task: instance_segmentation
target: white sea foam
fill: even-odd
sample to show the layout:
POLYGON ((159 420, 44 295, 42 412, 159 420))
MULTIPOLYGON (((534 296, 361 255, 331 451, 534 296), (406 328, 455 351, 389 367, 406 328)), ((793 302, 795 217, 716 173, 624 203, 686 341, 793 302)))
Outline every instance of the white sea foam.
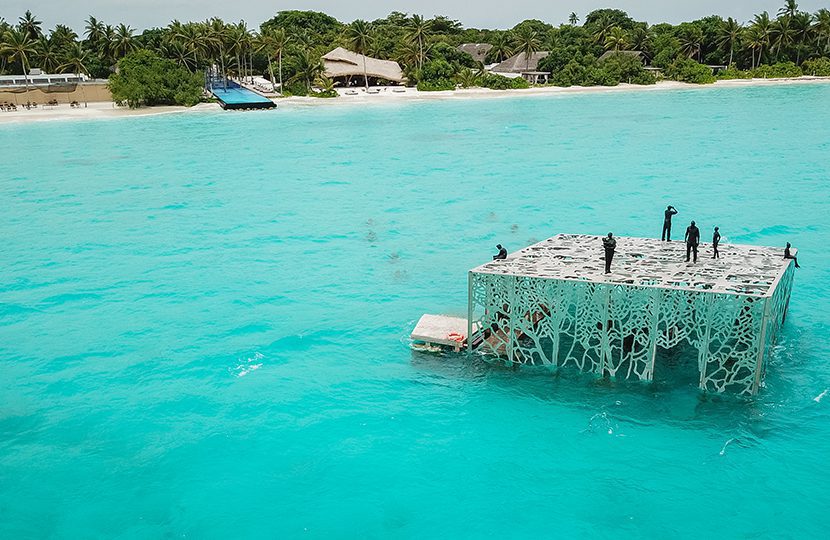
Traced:
POLYGON ((829 390, 830 392, 830 389, 825 389, 824 391, 814 398, 813 398, 815 402, 819 403, 828 393, 829 390))

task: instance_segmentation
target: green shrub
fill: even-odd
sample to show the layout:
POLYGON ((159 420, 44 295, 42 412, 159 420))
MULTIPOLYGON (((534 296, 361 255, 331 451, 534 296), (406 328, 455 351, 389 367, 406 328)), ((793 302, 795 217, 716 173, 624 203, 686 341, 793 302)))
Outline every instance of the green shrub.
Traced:
POLYGON ((761 65, 752 72, 753 77, 758 78, 791 78, 803 76, 802 70, 794 62, 781 62, 773 65, 761 65))
POLYGON ((340 97, 337 91, 333 89, 325 89, 327 90, 314 91, 308 92, 308 96, 312 97, 321 98, 331 98, 340 97))
POLYGON ((451 79, 435 79, 433 80, 422 80, 417 83, 417 89, 420 91, 440 91, 455 90, 456 85, 451 79))
POLYGON ((308 89, 306 85, 303 81, 297 80, 290 83, 286 83, 282 95, 287 96, 304 96, 308 95, 308 89))
POLYGON ((826 57, 821 57, 816 59, 806 61, 802 64, 801 69, 805 75, 820 76, 830 76, 830 58, 826 57))
POLYGON ((709 84, 715 82, 716 78, 713 76, 710 68, 691 59, 687 58, 678 58, 665 69, 665 74, 667 78, 683 82, 695 84, 709 84))
POLYGON ((656 78, 653 74, 645 70, 640 59, 631 55, 621 54, 615 54, 608 57, 598 65, 609 74, 611 80, 618 82, 630 82, 633 84, 656 84, 656 78))
POLYGON ((114 101, 121 104, 126 103, 131 109, 145 105, 149 106, 160 105, 174 105, 193 106, 201 101, 203 93, 203 75, 191 73, 171 60, 165 59, 148 50, 139 50, 123 57, 118 63, 118 72, 110 76, 109 85, 114 101))
POLYGON ((530 85, 523 77, 510 78, 495 74, 489 73, 481 77, 480 86, 496 90, 521 89, 525 89, 530 87, 530 85))
POLYGON ((748 79, 752 77, 752 73, 750 71, 740 70, 733 67, 720 71, 717 75, 717 79, 722 80, 748 79))

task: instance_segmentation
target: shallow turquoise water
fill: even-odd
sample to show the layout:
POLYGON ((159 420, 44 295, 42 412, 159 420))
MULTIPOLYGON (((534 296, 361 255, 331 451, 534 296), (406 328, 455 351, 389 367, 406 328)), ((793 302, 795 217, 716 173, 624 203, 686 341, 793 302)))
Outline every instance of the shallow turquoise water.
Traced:
POLYGON ((828 525, 830 430, 830 346, 829 272, 830 84, 792 87, 724 89, 448 102, 182 115, 0 127, 0 192, 3 238, 0 255, 0 538, 187 537, 191 538, 660 537, 800 538, 825 536, 828 525), (497 241, 512 250, 562 231, 657 236, 666 203, 679 207, 678 226, 693 217, 706 232, 716 223, 728 241, 799 247, 800 263, 787 322, 761 396, 749 402, 700 396, 693 383, 597 384, 590 377, 498 368, 463 357, 435 358, 409 352, 406 336, 422 312, 465 312, 467 269, 488 260, 497 241))

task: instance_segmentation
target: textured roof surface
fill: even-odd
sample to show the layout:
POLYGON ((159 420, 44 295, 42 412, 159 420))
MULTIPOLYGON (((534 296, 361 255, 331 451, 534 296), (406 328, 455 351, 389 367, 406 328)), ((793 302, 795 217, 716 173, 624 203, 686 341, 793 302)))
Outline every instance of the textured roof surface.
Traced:
POLYGON ((327 77, 362 76, 364 72, 364 57, 365 61, 366 74, 371 77, 384 79, 395 82, 402 82, 404 78, 401 68, 397 62, 386 60, 382 60, 366 56, 338 47, 322 57, 325 69, 324 73, 327 77))
POLYGON ((486 43, 466 43, 458 46, 457 50, 467 53, 479 62, 484 63, 487 54, 493 47, 493 45, 486 43))
POLYGON ((549 55, 549 51, 539 51, 532 54, 528 59, 524 53, 518 53, 514 55, 493 67, 491 71, 496 72, 506 72, 519 73, 537 70, 539 61, 549 55))
POLYGON ((662 242, 658 239, 616 237, 617 245, 610 274, 604 274, 604 251, 601 236, 568 234, 560 234, 510 255, 506 260, 492 261, 475 268, 471 272, 521 276, 551 279, 584 281, 723 293, 764 296, 772 293, 791 261, 783 258, 783 248, 776 248, 745 245, 719 244, 720 259, 712 259, 711 243, 700 243, 697 264, 685 263, 686 247, 683 241, 662 242))

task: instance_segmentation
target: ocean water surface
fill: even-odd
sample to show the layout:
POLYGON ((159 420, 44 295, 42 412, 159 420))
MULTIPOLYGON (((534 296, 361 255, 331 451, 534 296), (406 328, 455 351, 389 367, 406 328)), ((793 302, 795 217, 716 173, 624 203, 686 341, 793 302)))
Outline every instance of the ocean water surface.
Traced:
POLYGON ((251 113, 198 113, 112 120, 0 125, 0 224, 0 538, 499 538, 560 537, 812 538, 825 536, 830 525, 830 252, 830 84, 300 108, 251 113), (675 236, 694 218, 706 236, 718 224, 726 241, 781 246, 788 240, 801 250, 790 310, 761 394, 751 401, 701 395, 691 379, 642 383, 597 382, 593 378, 531 369, 510 370, 463 356, 425 356, 409 351, 407 337, 421 313, 466 313, 466 270, 488 260, 499 242, 512 251, 560 232, 659 236, 665 204, 679 208, 675 236))

